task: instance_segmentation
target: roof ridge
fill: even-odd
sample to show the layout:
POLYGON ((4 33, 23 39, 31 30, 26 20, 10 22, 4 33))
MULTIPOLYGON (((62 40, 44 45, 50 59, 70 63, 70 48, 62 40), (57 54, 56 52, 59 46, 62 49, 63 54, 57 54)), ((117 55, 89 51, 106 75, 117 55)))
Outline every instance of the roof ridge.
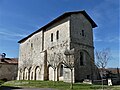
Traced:
POLYGON ((54 19, 50 22, 39 29, 32 33, 26 37, 18 41, 18 43, 20 43, 24 41, 36 33, 42 30, 44 30, 48 27, 55 23, 59 20, 64 18, 72 14, 81 13, 89 20, 93 28, 97 27, 96 23, 94 22, 86 12, 87 11, 83 10, 81 11, 76 11, 70 12, 66 12, 54 19))

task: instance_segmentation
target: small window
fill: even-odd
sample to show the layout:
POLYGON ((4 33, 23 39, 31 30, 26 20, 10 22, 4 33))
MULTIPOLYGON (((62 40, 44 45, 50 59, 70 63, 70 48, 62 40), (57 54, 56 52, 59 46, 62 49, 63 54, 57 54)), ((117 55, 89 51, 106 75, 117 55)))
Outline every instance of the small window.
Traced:
POLYGON ((31 43, 31 49, 33 49, 33 43, 31 43))
POLYGON ((85 64, 83 63, 84 59, 83 52, 80 52, 80 65, 83 66, 85 64))
POLYGON ((82 30, 82 36, 84 36, 84 30, 82 30))
POLYGON ((51 42, 53 42, 53 33, 51 33, 51 42))
POLYGON ((59 31, 57 31, 56 34, 56 38, 58 41, 59 37, 59 31))

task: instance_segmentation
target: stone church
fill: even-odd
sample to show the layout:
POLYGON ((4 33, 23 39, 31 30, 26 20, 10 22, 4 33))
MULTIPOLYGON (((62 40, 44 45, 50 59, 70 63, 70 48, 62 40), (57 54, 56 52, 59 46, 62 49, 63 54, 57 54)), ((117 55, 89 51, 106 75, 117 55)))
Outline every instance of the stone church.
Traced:
POLYGON ((20 44, 19 51, 19 55, 18 74, 18 80, 48 80, 70 82, 71 80, 71 75, 72 74, 73 82, 80 82, 84 80, 85 79, 91 79, 91 80, 99 78, 97 74, 98 74, 97 69, 94 63, 94 52, 93 33, 93 28, 97 27, 96 23, 92 20, 88 14, 83 10, 84 11, 67 12, 63 14, 47 24, 31 34, 24 38, 18 42, 20 44), (66 50, 68 51, 74 49, 74 53, 67 55, 65 54, 66 50), (73 69, 71 74, 71 67, 73 69), (71 66, 72 63, 72 67, 71 66))

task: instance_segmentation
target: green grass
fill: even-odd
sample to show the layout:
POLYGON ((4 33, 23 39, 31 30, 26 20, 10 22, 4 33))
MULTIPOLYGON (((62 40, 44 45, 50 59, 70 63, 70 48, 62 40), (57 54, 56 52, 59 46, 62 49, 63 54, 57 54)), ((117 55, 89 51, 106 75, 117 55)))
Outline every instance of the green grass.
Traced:
MULTIPOLYGON (((23 80, 19 81, 15 80, 16 81, 10 81, 6 82, 3 84, 1 85, 4 86, 9 86, 14 87, 12 86, 16 87, 31 88, 55 88, 59 90, 70 90, 70 83, 60 82, 46 81, 27 81, 23 80)), ((92 85, 79 83, 76 83, 73 85, 73 89, 71 90, 98 90, 99 89, 100 90, 101 89, 101 85, 92 85)), ((104 86, 104 90, 120 90, 120 86, 114 86, 108 87, 110 86, 104 86)))
POLYGON ((2 80, 0 80, 0 85, 4 83, 4 81, 2 80))

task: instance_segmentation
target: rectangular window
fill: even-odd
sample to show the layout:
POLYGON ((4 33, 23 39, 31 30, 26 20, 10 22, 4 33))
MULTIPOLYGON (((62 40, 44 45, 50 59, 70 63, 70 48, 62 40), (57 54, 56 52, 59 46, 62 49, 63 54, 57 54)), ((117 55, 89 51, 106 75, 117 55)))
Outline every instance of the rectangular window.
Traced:
POLYGON ((53 42, 53 33, 51 33, 51 42, 53 42))
POLYGON ((82 30, 82 36, 84 36, 84 30, 82 30))
POLYGON ((59 31, 57 31, 56 34, 56 38, 58 41, 59 37, 59 31))

